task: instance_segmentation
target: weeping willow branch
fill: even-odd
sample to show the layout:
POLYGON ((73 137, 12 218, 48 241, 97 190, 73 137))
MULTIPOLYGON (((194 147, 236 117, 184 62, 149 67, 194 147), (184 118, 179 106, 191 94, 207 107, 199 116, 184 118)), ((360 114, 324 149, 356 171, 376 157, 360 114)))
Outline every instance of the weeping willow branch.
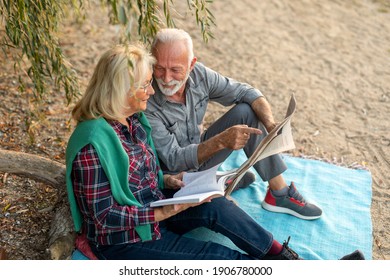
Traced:
MULTIPOLYGON (((56 34, 58 30, 58 26, 63 17, 63 1, 43 0, 36 1, 8 0, 3 0, 0 8, 6 36, 2 37, 2 48, 5 53, 9 47, 18 51, 13 52, 13 59, 20 68, 20 63, 25 56, 29 63, 26 73, 33 83, 35 91, 34 96, 37 100, 41 100, 45 98, 45 92, 48 82, 54 81, 55 86, 64 88, 68 102, 79 92, 77 76, 75 71, 71 68, 60 47, 56 34)), ((74 1, 70 1, 72 8, 79 9, 79 7, 74 1)), ((24 84, 21 78, 19 78, 21 89, 23 90, 24 84)))
MULTIPOLYGON (((14 49, 12 60, 15 62, 15 68, 21 68, 21 62, 25 57, 29 64, 25 72, 34 85, 34 96, 44 107, 48 93, 47 89, 49 84, 64 90, 68 104, 79 94, 79 86, 77 74, 70 64, 62 51, 57 35, 58 29, 69 10, 77 17, 82 17, 86 15, 85 4, 98 5, 98 1, 78 0, 32 0, 28 1, 20 0, 1 0, 0 5, 1 18, 0 32, 3 28, 6 35, 1 38, 2 48, 5 54, 10 49, 14 49)), ((100 0, 100 4, 109 10, 108 16, 111 24, 117 24, 123 26, 123 37, 119 40, 126 41, 141 40, 148 43, 161 27, 175 27, 175 22, 172 14, 176 13, 174 0, 100 0)), ((214 17, 209 8, 213 0, 187 0, 187 7, 193 14, 205 41, 213 37, 211 29, 215 22, 214 17)), ((23 79, 19 78, 20 86, 23 93, 24 85, 23 79)))

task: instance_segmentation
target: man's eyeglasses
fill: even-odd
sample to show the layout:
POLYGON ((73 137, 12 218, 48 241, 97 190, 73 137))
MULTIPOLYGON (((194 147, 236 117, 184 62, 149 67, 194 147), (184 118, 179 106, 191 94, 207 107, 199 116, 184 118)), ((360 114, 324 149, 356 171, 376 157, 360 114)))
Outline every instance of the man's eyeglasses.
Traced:
POLYGON ((152 85, 153 81, 153 76, 147 83, 140 87, 140 89, 141 89, 146 93, 148 88, 152 85))

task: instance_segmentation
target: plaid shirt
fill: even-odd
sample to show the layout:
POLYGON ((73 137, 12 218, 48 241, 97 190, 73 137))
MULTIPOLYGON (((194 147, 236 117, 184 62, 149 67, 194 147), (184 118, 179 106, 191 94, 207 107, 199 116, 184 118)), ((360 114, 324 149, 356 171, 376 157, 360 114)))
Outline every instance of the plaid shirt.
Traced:
POLYGON ((79 151, 73 163, 72 172, 73 187, 77 202, 83 215, 86 226, 86 232, 89 240, 102 245, 108 245, 141 242, 140 238, 134 228, 139 225, 151 224, 152 239, 156 240, 161 238, 158 222, 154 222, 154 209, 149 207, 150 202, 165 198, 158 188, 157 177, 158 166, 152 150, 146 142, 146 133, 135 114, 127 119, 129 125, 129 129, 117 121, 108 121, 118 135, 124 149, 129 157, 129 173, 128 180, 130 189, 137 200, 141 203, 143 207, 120 205, 114 200, 108 179, 101 165, 96 151, 92 145, 88 144, 79 151))

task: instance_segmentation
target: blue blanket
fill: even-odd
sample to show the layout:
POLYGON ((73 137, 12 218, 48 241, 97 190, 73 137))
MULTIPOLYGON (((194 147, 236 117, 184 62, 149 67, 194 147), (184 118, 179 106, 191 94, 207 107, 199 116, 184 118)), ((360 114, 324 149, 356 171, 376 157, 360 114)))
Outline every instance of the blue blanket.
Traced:
MULTIPOLYGON (((309 221, 299 219, 290 215, 273 213, 263 209, 260 204, 265 195, 267 185, 259 177, 250 187, 233 192, 232 196, 246 212, 265 228, 272 232, 275 239, 282 242, 291 236, 289 245, 305 259, 318 259, 335 260, 346 254, 358 249, 362 250, 365 255, 366 259, 372 259, 372 225, 370 212, 372 192, 371 188, 372 180, 370 172, 363 170, 345 168, 316 160, 310 160, 282 155, 289 169, 283 175, 287 182, 293 181, 302 195, 309 201, 313 202, 323 209, 323 214, 320 219, 309 221)), ((187 235, 206 240, 212 240, 237 249, 233 243, 223 236, 202 228, 191 232, 187 235)), ((229 170, 237 167, 247 159, 243 151, 236 151, 227 159, 221 167, 222 170, 229 170)))
MULTIPOLYGON (((287 182, 294 181, 301 194, 309 201, 316 203, 323 211, 322 218, 312 221, 301 220, 290 215, 273 213, 263 209, 260 204, 265 195, 266 185, 258 176, 256 181, 247 188, 235 191, 232 195, 242 208, 266 229, 273 233, 274 238, 282 242, 291 236, 290 247, 297 251, 301 257, 308 260, 317 259, 335 260, 346 254, 358 249, 362 250, 365 255, 366 259, 372 259, 372 226, 370 210, 372 193, 371 188, 372 181, 370 171, 353 169, 341 167, 316 160, 310 160, 282 155, 289 169, 283 175, 287 182)), ((212 240, 238 250, 232 242, 223 236, 204 228, 200 228, 187 234, 188 236, 204 240, 212 240)), ((235 151, 221 166, 222 170, 229 170, 237 167, 247 159, 243 151, 235 151)), ((80 252, 75 251, 71 259, 85 259, 80 252)))

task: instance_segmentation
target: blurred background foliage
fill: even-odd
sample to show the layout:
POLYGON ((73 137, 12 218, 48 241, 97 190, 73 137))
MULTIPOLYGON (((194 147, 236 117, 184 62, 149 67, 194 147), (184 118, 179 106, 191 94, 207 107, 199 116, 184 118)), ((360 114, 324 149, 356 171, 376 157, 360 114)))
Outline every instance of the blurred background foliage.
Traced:
MULTIPOLYGON (((80 92, 79 83, 77 73, 72 67, 61 48, 58 35, 64 21, 70 17, 75 17, 82 25, 84 20, 88 15, 88 5, 100 5, 108 11, 109 24, 121 26, 121 35, 118 43, 137 41, 149 43, 158 30, 162 27, 175 27, 175 14, 177 13, 174 0, 48 0, 3 0, 0 4, 1 20, 0 24, 1 44, 3 52, 9 62, 14 64, 14 68, 19 74, 19 82, 20 92, 24 92, 26 82, 21 76, 27 76, 33 86, 33 100, 39 104, 44 105, 48 95, 48 84, 65 93, 68 105, 80 92)), ((213 0, 186 0, 186 8, 191 14, 199 27, 204 41, 206 42, 213 37, 211 29, 215 25, 214 17, 209 8, 213 0)))

